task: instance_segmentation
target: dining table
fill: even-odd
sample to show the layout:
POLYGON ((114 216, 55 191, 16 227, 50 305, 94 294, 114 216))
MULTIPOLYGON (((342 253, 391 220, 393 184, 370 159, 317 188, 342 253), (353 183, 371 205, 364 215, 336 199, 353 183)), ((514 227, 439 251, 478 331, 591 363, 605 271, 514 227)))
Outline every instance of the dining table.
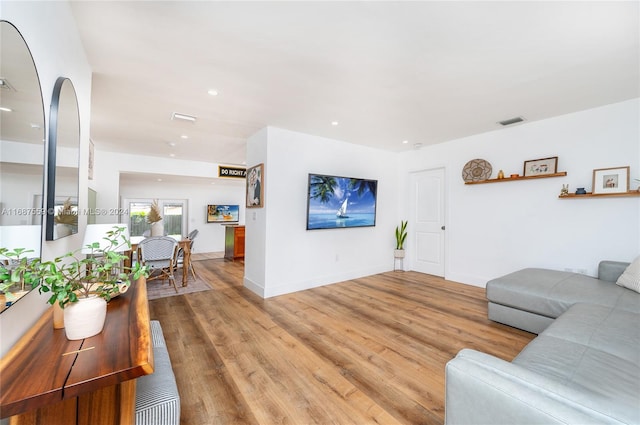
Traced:
MULTIPOLYGON (((179 247, 183 250, 184 254, 183 261, 183 267, 182 286, 185 287, 188 285, 188 277, 191 265, 190 257, 191 253, 190 249, 192 240, 188 238, 176 239, 179 247)), ((146 237, 140 236, 132 236, 130 239, 131 245, 131 249, 128 253, 128 264, 126 263, 124 265, 130 267, 133 263, 133 253, 135 252, 138 258, 140 258, 140 254, 138 251, 138 244, 146 237)))

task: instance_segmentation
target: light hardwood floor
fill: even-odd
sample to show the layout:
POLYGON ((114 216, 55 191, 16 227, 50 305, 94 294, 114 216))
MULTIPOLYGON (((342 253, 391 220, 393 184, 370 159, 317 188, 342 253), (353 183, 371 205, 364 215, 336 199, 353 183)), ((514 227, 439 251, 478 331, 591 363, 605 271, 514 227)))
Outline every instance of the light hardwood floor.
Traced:
POLYGON ((470 347, 510 361, 535 335, 489 321, 484 290, 413 272, 390 272, 264 300, 242 287, 243 263, 220 260, 195 261, 196 272, 213 286, 213 290, 150 301, 151 318, 161 320, 181 396, 182 425, 221 424, 442 424, 444 420, 444 366, 461 348, 470 347))

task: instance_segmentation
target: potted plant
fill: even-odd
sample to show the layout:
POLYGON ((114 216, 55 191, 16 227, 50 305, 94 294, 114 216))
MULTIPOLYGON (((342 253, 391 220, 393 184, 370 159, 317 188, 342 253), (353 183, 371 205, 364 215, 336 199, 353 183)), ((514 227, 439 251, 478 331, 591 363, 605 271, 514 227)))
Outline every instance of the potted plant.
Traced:
POLYGON ((56 225, 56 233, 58 237, 68 236, 72 234, 77 233, 78 219, 77 213, 73 210, 73 206, 69 197, 68 199, 64 201, 62 209, 58 213, 54 218, 54 221, 56 225))
POLYGON ((141 276, 147 276, 147 269, 138 263, 131 267, 124 267, 123 263, 127 256, 120 252, 130 248, 130 242, 124 233, 127 228, 114 226, 112 230, 108 231, 102 241, 97 241, 87 245, 83 249, 68 253, 56 258, 52 261, 40 263, 37 274, 40 279, 39 292, 44 293, 52 293, 47 302, 53 305, 57 303, 63 309, 64 315, 65 332, 69 340, 83 339, 101 333, 106 316, 106 304, 111 298, 124 292, 128 289, 131 278, 137 279, 141 276), (81 251, 90 253, 84 258, 80 257, 81 251))
POLYGON ((404 258, 405 256, 404 245, 407 235, 406 227, 407 228, 408 221, 401 221, 400 226, 397 226, 395 230, 396 244, 396 248, 394 251, 394 258, 404 258))
POLYGON ((32 258, 27 254, 35 252, 33 250, 22 248, 11 249, 7 248, 0 248, 0 279, 0 292, 4 293, 5 297, 5 304, 9 305, 27 293, 27 285, 31 290, 38 284, 39 280, 38 271, 40 267, 40 262, 39 258, 32 258))
POLYGON ((147 221, 151 226, 151 230, 150 232, 151 236, 164 236, 164 231, 163 226, 161 222, 162 218, 159 206, 157 200, 154 200, 151 206, 151 208, 147 216, 147 221))

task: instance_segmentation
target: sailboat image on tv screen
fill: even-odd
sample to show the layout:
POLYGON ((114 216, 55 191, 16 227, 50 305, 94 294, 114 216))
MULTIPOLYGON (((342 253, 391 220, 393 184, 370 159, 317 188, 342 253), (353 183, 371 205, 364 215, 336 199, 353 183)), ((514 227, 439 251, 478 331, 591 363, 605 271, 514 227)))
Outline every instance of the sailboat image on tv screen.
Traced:
POLYGON ((375 226, 375 218, 377 187, 377 181, 364 179, 315 174, 309 174, 307 221, 307 230, 375 226))
POLYGON ((336 213, 336 217, 344 219, 345 218, 349 218, 348 214, 347 216, 347 211, 348 199, 345 199, 340 208, 336 213))

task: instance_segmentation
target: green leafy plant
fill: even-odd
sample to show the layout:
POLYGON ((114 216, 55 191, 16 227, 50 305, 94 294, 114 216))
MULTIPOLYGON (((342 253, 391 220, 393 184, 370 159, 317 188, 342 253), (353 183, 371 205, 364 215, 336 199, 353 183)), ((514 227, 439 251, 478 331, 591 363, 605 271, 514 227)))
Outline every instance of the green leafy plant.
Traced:
POLYGON ((38 270, 40 281, 39 292, 44 293, 52 293, 47 302, 51 304, 58 302, 63 309, 68 303, 77 302, 79 297, 88 297, 92 294, 96 294, 108 301, 115 295, 123 291, 129 284, 131 278, 136 279, 142 276, 148 277, 147 268, 142 266, 138 263, 131 267, 125 267, 123 263, 127 256, 120 252, 123 246, 130 249, 130 242, 123 233, 126 228, 114 226, 101 241, 97 241, 84 247, 91 252, 84 258, 79 258, 83 249, 68 253, 56 258, 52 261, 41 263, 38 270))
POLYGON ((400 225, 396 227, 395 231, 396 243, 396 249, 398 250, 402 250, 407 236, 407 232, 406 230, 408 222, 409 221, 401 221, 400 225))
POLYGON ((40 279, 38 271, 40 270, 40 258, 30 258, 28 254, 35 251, 22 248, 18 248, 11 250, 7 248, 0 248, 0 284, 0 292, 4 293, 7 301, 13 301, 17 298, 14 294, 15 291, 25 291, 27 285, 33 288, 39 283, 40 279))

